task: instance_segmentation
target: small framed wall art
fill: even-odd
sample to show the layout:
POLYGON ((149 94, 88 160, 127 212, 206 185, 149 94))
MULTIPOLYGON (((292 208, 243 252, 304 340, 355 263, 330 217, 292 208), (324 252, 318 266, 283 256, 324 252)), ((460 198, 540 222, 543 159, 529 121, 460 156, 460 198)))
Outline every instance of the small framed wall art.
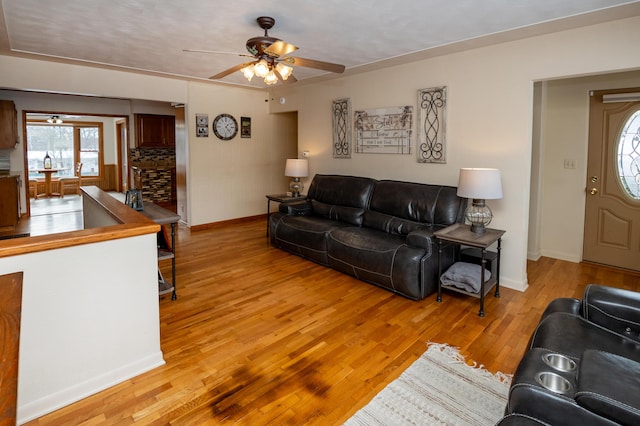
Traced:
POLYGON ((241 138, 251 138, 251 118, 249 117, 241 117, 241 138))
POLYGON ((209 136, 209 132, 208 123, 209 123, 208 114, 196 114, 196 137, 207 137, 209 136))

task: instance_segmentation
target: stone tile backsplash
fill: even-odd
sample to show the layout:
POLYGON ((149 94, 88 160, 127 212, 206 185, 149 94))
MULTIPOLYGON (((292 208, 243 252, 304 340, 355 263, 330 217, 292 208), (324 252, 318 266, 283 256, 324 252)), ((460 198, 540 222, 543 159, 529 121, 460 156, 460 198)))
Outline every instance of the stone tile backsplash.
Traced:
POLYGON ((171 202, 174 195, 172 189, 172 180, 175 179, 175 150, 172 148, 159 148, 157 149, 131 149, 129 159, 131 168, 134 175, 134 186, 142 190, 143 200, 159 203, 160 202, 171 202))
POLYGON ((158 165, 170 167, 175 167, 175 148, 170 148, 142 149, 135 148, 130 150, 129 155, 130 166, 142 165, 158 165))

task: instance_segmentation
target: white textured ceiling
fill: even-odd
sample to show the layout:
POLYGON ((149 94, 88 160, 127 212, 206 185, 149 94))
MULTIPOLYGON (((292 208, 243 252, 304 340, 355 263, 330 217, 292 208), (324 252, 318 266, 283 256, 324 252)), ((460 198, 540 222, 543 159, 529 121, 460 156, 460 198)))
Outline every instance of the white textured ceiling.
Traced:
MULTIPOLYGON (((244 45, 248 38, 264 35, 256 22, 257 16, 272 16, 277 21, 268 34, 300 47, 293 56, 343 64, 347 67, 347 73, 436 53, 440 49, 501 41, 640 14, 640 0, 313 0, 57 0, 0 0, 4 22, 0 22, 0 53, 38 55, 203 79, 247 60, 231 54, 184 53, 183 49, 199 49, 246 54, 244 45)), ((264 83, 255 78, 250 83, 237 71, 221 81, 264 88, 264 83)), ((296 66, 294 74, 299 80, 320 76, 326 72, 296 66)))

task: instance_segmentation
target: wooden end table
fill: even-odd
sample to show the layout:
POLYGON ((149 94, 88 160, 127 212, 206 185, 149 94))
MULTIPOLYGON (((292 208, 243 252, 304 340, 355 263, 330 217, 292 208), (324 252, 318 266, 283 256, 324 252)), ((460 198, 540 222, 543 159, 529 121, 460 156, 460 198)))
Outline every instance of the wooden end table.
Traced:
POLYGON ((472 232, 469 225, 457 223, 446 228, 433 232, 438 242, 438 280, 437 301, 442 302, 441 288, 444 288, 471 296, 476 297, 480 299, 480 305, 479 316, 484 318, 484 297, 492 289, 495 284, 495 298, 500 297, 499 290, 500 258, 502 236, 506 231, 497 229, 487 228, 484 233, 480 234, 472 232), (481 251, 481 284, 479 293, 474 293, 452 286, 443 285, 440 279, 442 272, 441 268, 442 246, 442 241, 455 244, 479 248, 481 251), (485 272, 487 248, 497 242, 497 257, 496 274, 485 283, 485 272))

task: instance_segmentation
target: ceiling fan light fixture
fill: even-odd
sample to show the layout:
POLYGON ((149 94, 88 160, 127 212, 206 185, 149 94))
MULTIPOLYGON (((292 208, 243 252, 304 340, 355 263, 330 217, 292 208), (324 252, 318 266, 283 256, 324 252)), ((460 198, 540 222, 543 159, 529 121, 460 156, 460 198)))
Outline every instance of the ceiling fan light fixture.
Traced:
POLYGON ((268 73, 264 78, 264 83, 268 85, 273 85, 277 83, 278 82, 278 78, 273 70, 272 70, 268 72, 268 73))
POLYGON ((283 80, 287 80, 290 75, 292 74, 293 70, 292 68, 280 62, 276 65, 276 69, 278 73, 279 73, 283 80))
POLYGON ((266 60, 262 59, 261 58, 259 62, 254 65, 254 70, 255 75, 261 78, 263 78, 267 76, 270 70, 269 65, 266 60))
POLYGON ((63 122, 63 120, 58 117, 60 116, 55 115, 53 115, 45 121, 49 122, 47 123, 54 124, 62 124, 63 122))
POLYGON ((245 77, 248 81, 252 81, 251 80, 254 75, 254 67, 252 64, 241 69, 245 77))

